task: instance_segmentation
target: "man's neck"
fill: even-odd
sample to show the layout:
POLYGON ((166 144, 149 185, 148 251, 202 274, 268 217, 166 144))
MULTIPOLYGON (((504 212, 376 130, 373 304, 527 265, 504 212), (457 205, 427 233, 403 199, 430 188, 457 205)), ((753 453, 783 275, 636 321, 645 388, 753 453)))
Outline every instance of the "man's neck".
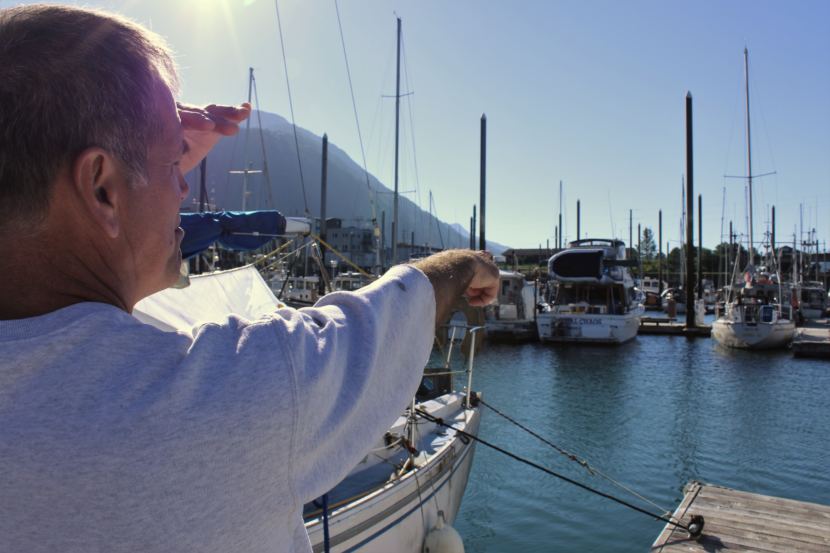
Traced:
POLYGON ((26 239, 0 240, 0 272, 3 276, 3 285, 0 289, 0 320, 22 319, 46 314, 77 303, 90 301, 108 303, 126 311, 130 310, 110 282, 114 281, 111 271, 95 259, 99 256, 92 255, 82 258, 72 254, 70 249, 61 247, 59 240, 52 242, 46 232, 26 239))

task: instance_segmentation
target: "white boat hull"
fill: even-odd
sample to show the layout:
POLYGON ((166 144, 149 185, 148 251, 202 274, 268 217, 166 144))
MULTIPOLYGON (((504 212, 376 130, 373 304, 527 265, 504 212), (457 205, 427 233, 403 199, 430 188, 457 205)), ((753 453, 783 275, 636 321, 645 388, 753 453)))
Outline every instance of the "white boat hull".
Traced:
POLYGON ((540 313, 537 317, 537 328, 540 341, 547 342, 620 344, 635 338, 639 329, 643 309, 639 308, 622 315, 603 315, 580 313, 564 313, 548 312, 540 313))
MULTIPOLYGON (((474 456, 475 441, 462 439, 449 429, 447 444, 435 452, 423 466, 387 483, 365 496, 333 509, 329 517, 329 544, 331 552, 387 553, 392 551, 404 553, 421 553, 426 535, 437 524, 441 510, 447 524, 452 524, 460 507, 474 456)), ((472 434, 477 434, 480 418, 479 409, 458 410, 456 416, 432 413, 472 434)), ((322 516, 306 521, 306 527, 315 553, 324 552, 324 533, 322 516)), ((425 429, 432 424, 421 421, 419 428, 425 429)), ((458 399, 462 394, 455 394, 458 399)))
POLYGON ((795 322, 784 319, 779 319, 772 323, 759 322, 755 323, 740 322, 723 319, 718 319, 712 323, 712 337, 720 344, 731 348, 754 349, 768 349, 783 348, 792 340, 795 330, 795 322))

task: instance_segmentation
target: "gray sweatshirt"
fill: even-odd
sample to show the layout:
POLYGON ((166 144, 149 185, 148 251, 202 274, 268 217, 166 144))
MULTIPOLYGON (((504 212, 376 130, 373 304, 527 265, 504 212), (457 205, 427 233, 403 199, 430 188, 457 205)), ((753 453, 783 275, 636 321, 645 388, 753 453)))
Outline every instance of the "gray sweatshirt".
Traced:
POLYGON ((161 331, 108 304, 80 303, 40 317, 0 322, 0 553, 189 552, 211 553, 310 552, 301 512, 303 504, 325 493, 347 474, 391 425, 414 394, 433 343, 435 300, 430 281, 419 270, 400 266, 360 292, 329 294, 312 309, 283 309, 255 322, 232 316, 223 324, 206 324, 189 335, 161 331))

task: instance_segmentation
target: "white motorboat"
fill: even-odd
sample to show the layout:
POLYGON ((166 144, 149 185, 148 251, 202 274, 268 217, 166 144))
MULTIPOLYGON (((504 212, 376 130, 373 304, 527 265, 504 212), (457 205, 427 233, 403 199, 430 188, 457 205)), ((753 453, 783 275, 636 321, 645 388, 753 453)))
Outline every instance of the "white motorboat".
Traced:
POLYGON ((518 272, 501 270, 499 294, 494 305, 486 307, 485 316, 486 337, 491 340, 519 342, 537 339, 537 333, 535 316, 538 297, 536 284, 526 280, 523 274, 518 272))
MULTIPOLYGON (((383 552, 422 553, 427 536, 443 526, 443 535, 450 532, 462 500, 475 451, 475 442, 458 433, 422 419, 417 413, 424 411, 470 434, 477 434, 480 418, 477 395, 471 391, 475 341, 466 359, 456 361, 466 363, 466 370, 451 370, 453 346, 459 345, 465 331, 452 328, 445 356, 437 368, 427 368, 417 396, 410 406, 342 482, 320 499, 304 507, 304 520, 315 552, 383 552), (461 392, 455 390, 452 378, 463 374, 465 387, 461 392)), ((252 265, 241 268, 190 277, 190 285, 181 289, 168 289, 145 299, 137 305, 134 314, 138 319, 168 331, 190 332, 201 323, 223 321, 230 312, 248 319, 259 318, 281 306, 268 285, 252 265)), ((476 326, 465 330, 474 333, 484 329, 476 326)))
POLYGON ((537 327, 540 340, 544 342, 582 342, 616 344, 623 343, 636 337, 644 310, 643 306, 637 303, 633 280, 627 268, 631 264, 625 257, 625 246, 622 241, 611 239, 585 239, 571 242, 567 249, 552 256, 548 263, 548 272, 551 280, 555 282, 555 297, 549 298, 548 307, 537 315, 537 327))

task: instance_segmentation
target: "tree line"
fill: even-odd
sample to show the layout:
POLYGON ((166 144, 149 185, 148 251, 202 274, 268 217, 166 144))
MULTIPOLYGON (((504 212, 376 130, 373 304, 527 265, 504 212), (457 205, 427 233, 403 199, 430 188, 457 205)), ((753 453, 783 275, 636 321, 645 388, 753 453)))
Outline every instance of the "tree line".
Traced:
MULTIPOLYGON (((664 250, 661 255, 652 228, 646 227, 643 231, 638 247, 632 247, 628 249, 628 256, 638 263, 638 267, 634 268, 633 273, 639 276, 646 276, 657 277, 661 261, 663 278, 671 286, 679 285, 683 278, 685 255, 683 248, 674 246, 667 254, 664 250), (639 275, 639 265, 642 265, 642 275, 639 275)), ((740 255, 738 266, 742 268, 748 263, 748 250, 739 244, 720 243, 714 249, 693 247, 694 270, 697 270, 697 256, 700 251, 703 277, 713 280, 718 287, 730 281, 736 257, 740 255), (729 265, 725 266, 728 258, 729 265)), ((753 249, 757 261, 759 254, 757 249, 753 249)))

